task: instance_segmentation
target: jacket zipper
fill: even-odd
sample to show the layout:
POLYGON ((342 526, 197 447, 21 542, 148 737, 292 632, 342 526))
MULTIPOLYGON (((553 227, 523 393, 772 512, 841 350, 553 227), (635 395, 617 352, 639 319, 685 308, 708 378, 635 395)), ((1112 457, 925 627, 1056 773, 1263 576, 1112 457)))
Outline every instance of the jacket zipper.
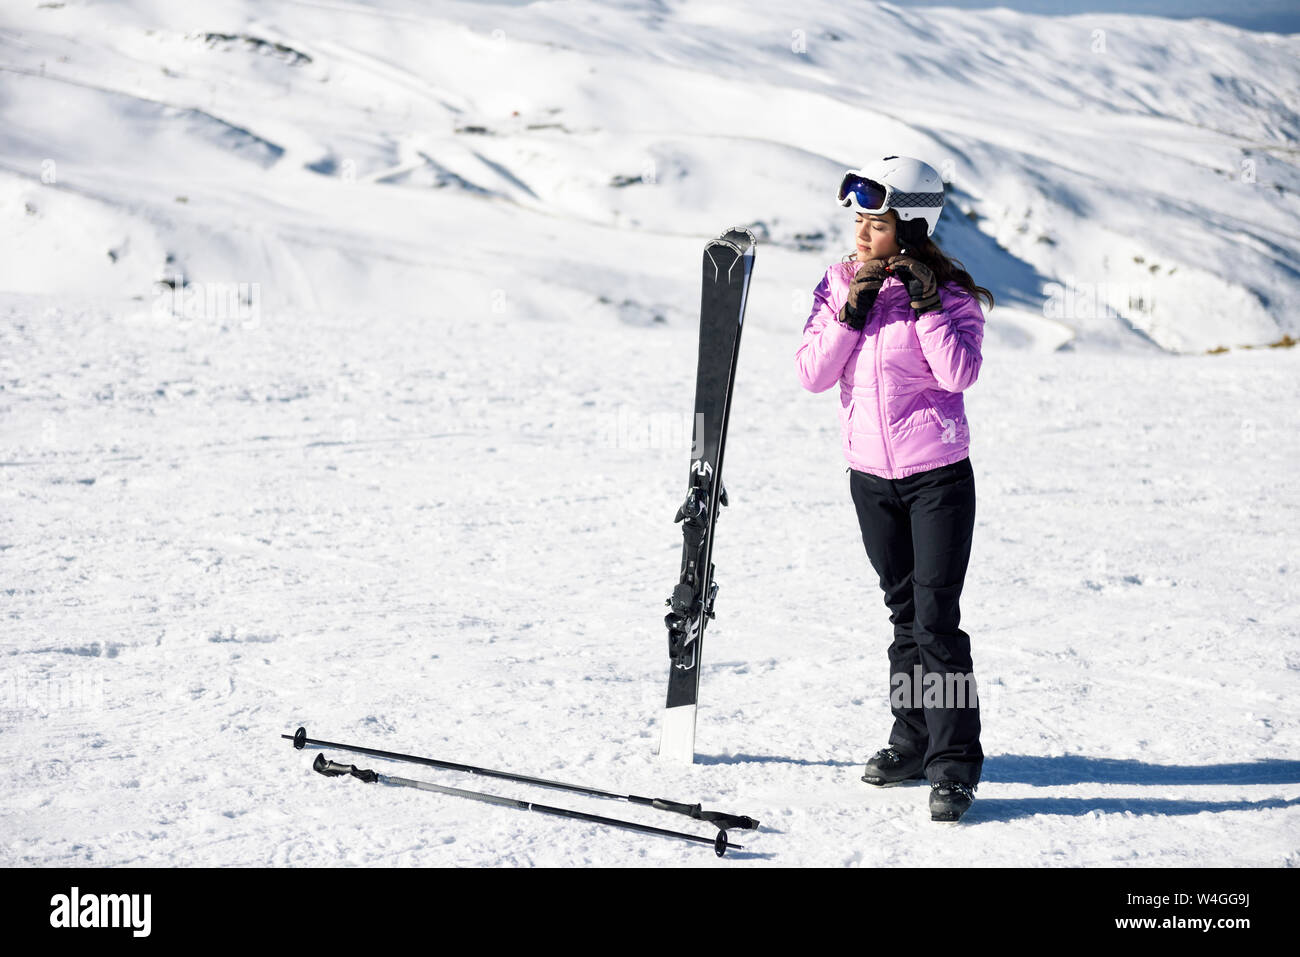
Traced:
POLYGON ((877 331, 876 352, 876 384, 878 412, 878 418, 880 426, 880 432, 885 451, 888 471, 892 474, 894 470, 891 445, 887 433, 884 412, 883 354, 882 347, 884 327, 883 318, 877 331))

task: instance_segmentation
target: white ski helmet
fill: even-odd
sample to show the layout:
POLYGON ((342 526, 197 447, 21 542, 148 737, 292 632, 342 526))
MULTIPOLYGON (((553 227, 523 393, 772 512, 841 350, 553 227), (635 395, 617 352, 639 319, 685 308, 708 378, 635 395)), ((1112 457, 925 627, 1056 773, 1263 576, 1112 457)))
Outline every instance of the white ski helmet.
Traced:
POLYGON ((899 221, 900 245, 916 245, 922 238, 932 236, 944 204, 944 185, 940 173, 928 164, 911 157, 888 156, 863 167, 846 171, 836 195, 841 205, 866 214, 880 214, 890 209, 895 211, 899 221), (922 221, 925 225, 924 237, 920 231, 922 221))

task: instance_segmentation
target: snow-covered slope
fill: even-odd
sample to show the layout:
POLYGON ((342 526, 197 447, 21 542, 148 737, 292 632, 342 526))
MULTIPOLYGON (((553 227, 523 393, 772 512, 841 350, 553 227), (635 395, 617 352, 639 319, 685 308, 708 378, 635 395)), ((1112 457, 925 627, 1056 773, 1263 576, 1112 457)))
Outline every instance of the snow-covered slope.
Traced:
MULTIPOLYGON (((129 2, 6 4, 0 24, 0 514, 0 739, 32 769, 0 784, 0 864, 394 865, 1080 864, 1295 865, 1300 783, 1300 643, 1295 349, 1251 348, 1297 332, 1297 37, 1254 33, 1203 20, 831 3, 691 3, 129 2), (981 378, 967 395, 980 511, 963 608, 984 704, 985 777, 965 828, 936 831, 918 788, 868 791, 857 776, 888 731, 887 620, 851 511, 833 401, 799 391, 792 359, 822 269, 851 249, 850 217, 829 198, 841 170, 884 151, 919 154, 945 170, 952 192, 939 239, 994 293, 981 378), (702 242, 735 222, 761 234, 727 454, 730 507, 719 528, 717 616, 706 653, 698 764, 665 768, 653 758, 666 664, 662 603, 676 577, 702 242), (766 825, 723 863, 700 849, 428 795, 322 779, 278 736, 304 723, 311 734, 751 813, 766 825)), ((652 812, 543 793, 533 798, 673 827, 652 812)))
POLYGON ((782 255, 769 279, 806 291, 819 265, 850 248, 844 211, 826 200, 841 170, 888 151, 921 155, 945 172, 952 198, 939 237, 1009 309, 991 317, 1012 342, 1199 352, 1222 345, 1264 344, 1299 330, 1300 175, 1296 169, 1300 37, 1253 33, 1216 23, 1109 14, 1051 17, 998 10, 911 10, 889 5, 812 4, 792 21, 785 5, 700 3, 352 4, 214 2, 181 6, 137 0, 114 4, 32 5, 12 11, 3 42, 0 159, 7 289, 150 297, 151 283, 180 271, 187 282, 257 282, 262 306, 408 307, 446 290, 433 266, 476 248, 483 263, 512 250, 512 268, 551 274, 553 256, 591 265, 574 280, 585 294, 622 301, 626 272, 669 271, 683 249, 734 221, 748 223, 782 255))

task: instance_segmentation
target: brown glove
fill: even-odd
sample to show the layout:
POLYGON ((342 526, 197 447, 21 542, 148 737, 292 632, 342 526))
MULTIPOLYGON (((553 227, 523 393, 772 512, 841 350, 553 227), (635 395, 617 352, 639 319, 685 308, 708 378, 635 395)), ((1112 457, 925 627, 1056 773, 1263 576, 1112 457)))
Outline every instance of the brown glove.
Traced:
POLYGON ((903 282, 911 299, 911 305, 917 315, 935 311, 942 307, 938 292, 936 279, 931 269, 917 260, 908 256, 896 255, 889 258, 886 263, 887 270, 903 282))
POLYGON ((888 277, 885 261, 879 260, 870 260, 860 265, 850 286, 847 299, 840 312, 839 321, 853 329, 860 331, 865 327, 868 315, 883 283, 888 277))

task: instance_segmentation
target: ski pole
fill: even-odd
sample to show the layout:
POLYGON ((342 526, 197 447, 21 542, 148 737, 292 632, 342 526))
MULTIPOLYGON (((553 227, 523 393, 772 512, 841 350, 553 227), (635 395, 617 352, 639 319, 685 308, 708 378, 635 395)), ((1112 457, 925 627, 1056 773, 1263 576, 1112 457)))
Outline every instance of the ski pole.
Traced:
POLYGON ((635 795, 621 795, 599 789, 435 759, 308 738, 305 727, 300 727, 293 735, 281 734, 282 739, 292 740, 294 748, 301 750, 308 745, 353 752, 386 759, 419 764, 440 769, 457 771, 529 784, 596 797, 622 801, 680 814, 712 824, 722 829, 756 829, 759 822, 749 816, 702 810, 699 804, 691 805, 659 798, 648 798, 635 795))
POLYGON ((351 775, 366 783, 379 783, 391 786, 414 788, 497 805, 562 817, 634 831, 712 845, 718 857, 723 857, 727 849, 743 849, 742 845, 728 843, 726 830, 720 829, 714 839, 697 835, 664 829, 623 820, 610 818, 569 809, 548 806, 501 796, 451 787, 399 777, 380 774, 372 770, 358 768, 354 765, 344 765, 327 759, 323 753, 318 753, 312 769, 328 777, 351 775))

